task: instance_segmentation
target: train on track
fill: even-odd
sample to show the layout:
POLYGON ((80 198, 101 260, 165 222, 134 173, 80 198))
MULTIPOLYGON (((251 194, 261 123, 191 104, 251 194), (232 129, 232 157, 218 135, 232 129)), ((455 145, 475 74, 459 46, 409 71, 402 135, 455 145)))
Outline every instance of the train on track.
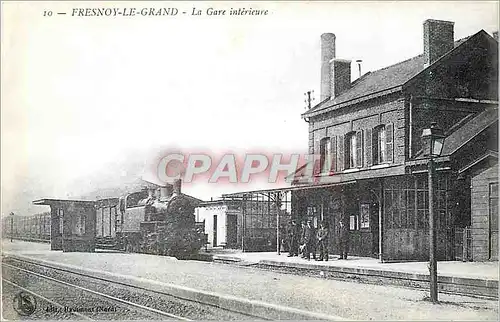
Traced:
MULTIPOLYGON (((204 222, 195 223, 195 207, 202 201, 180 192, 180 179, 173 184, 162 187, 150 186, 138 191, 126 194, 119 198, 100 199, 95 202, 96 218, 96 247, 100 248, 171 256, 179 258, 188 258, 196 254, 206 243, 207 236, 204 231, 204 222)), ((32 241, 50 241, 50 233, 51 217, 49 213, 27 216, 9 216, 12 218, 4 218, 3 227, 3 236, 32 241)))
POLYGON ((12 215, 4 218, 2 225, 3 229, 3 236, 10 237, 23 240, 41 242, 50 242, 50 224, 51 217, 50 212, 43 212, 45 213, 27 216, 16 216, 12 215))

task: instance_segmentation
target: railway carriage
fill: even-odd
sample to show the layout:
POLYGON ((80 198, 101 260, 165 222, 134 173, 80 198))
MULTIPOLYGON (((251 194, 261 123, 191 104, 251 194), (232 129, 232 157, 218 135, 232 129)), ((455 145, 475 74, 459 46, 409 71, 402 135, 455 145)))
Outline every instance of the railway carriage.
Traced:
POLYGON ((50 241, 50 215, 49 211, 44 213, 25 216, 20 215, 8 216, 3 219, 3 236, 30 241, 50 241))

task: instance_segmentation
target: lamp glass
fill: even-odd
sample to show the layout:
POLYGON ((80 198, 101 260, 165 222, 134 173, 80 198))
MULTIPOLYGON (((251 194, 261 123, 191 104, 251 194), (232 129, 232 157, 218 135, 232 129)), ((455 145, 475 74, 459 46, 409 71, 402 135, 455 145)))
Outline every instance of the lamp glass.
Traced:
POLYGON ((438 156, 442 153, 441 152, 443 145, 444 138, 435 138, 433 141, 433 146, 432 153, 434 156, 438 156))

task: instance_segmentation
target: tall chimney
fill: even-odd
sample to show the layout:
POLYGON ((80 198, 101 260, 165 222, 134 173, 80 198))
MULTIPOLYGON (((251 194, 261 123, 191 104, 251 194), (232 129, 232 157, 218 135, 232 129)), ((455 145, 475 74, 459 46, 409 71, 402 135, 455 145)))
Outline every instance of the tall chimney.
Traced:
POLYGON ((173 193, 179 195, 181 194, 181 179, 175 179, 173 183, 173 193))
POLYGON ((454 22, 428 19, 423 23, 424 35, 424 67, 428 66, 434 62, 446 53, 454 48, 454 22))
POLYGON ((320 102, 332 96, 331 89, 331 73, 330 62, 335 56, 335 42, 336 36, 332 33, 325 33, 321 35, 321 71, 320 94, 320 102))
POLYGON ((350 88, 351 82, 351 60, 337 59, 335 58, 330 61, 331 75, 331 96, 332 98, 336 97, 346 90, 346 89, 350 88))

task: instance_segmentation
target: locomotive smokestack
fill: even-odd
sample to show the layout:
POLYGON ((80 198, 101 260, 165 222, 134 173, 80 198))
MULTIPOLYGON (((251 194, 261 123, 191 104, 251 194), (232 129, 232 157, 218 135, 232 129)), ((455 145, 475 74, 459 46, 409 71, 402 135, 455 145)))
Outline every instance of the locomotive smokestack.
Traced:
POLYGON ((166 200, 171 197, 171 196, 173 192, 173 186, 169 184, 166 184, 166 186, 160 188, 160 200, 162 201, 166 200))
POLYGON ((176 179, 175 181, 174 179, 173 186, 173 192, 178 195, 182 194, 181 193, 181 188, 182 182, 181 184, 181 179, 176 179))

